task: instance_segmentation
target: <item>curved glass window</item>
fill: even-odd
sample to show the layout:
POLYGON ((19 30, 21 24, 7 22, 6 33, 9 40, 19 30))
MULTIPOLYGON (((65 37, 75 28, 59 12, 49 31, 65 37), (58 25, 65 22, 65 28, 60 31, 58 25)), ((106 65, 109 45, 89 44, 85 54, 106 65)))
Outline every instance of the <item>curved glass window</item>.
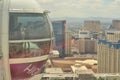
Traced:
POLYGON ((43 42, 29 42, 15 43, 10 43, 9 50, 9 54, 10 58, 23 58, 36 57, 49 54, 50 48, 50 41, 47 41, 43 42))
POLYGON ((40 14, 36 13, 10 13, 9 22, 9 41, 10 39, 9 44, 9 57, 12 58, 21 58, 36 57, 49 54, 51 42, 50 27, 49 22, 48 22, 46 14, 38 13, 40 14))
POLYGON ((50 36, 50 27, 48 27, 49 25, 47 18, 45 14, 29 13, 10 13, 10 17, 9 22, 10 20, 9 26, 10 24, 9 31, 10 29, 9 34, 9 39, 12 40, 23 40, 36 39, 49 38, 50 36))

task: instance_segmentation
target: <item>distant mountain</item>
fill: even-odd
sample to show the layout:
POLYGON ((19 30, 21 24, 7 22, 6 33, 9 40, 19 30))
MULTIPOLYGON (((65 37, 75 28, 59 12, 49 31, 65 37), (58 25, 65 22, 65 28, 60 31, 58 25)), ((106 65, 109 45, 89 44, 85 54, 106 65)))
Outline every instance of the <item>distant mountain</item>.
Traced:
POLYGON ((50 19, 54 21, 55 20, 67 20, 68 24, 69 22, 73 22, 76 23, 74 22, 79 23, 84 23, 85 20, 98 20, 102 22, 100 23, 112 23, 112 20, 120 20, 120 18, 111 18, 97 17, 91 17, 85 18, 71 17, 63 17, 59 18, 52 18, 50 19))

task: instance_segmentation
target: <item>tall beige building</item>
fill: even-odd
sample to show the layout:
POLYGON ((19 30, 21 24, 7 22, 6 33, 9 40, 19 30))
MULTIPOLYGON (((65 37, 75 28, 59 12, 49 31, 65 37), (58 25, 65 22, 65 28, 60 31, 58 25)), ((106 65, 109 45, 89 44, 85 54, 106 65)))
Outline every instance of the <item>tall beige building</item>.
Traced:
POLYGON ((113 20, 112 23, 112 27, 115 29, 120 30, 120 20, 113 20))
POLYGON ((92 32, 100 32, 101 28, 101 24, 100 21, 92 20, 87 20, 89 21, 84 21, 84 28, 82 29, 92 32))
POLYGON ((120 39, 120 31, 116 30, 112 30, 112 32, 110 29, 109 31, 105 31, 106 36, 105 37, 107 41, 112 42, 118 42, 120 39))
POLYGON ((101 73, 120 73, 120 40, 119 42, 120 38, 120 31, 115 30, 113 31, 108 31, 104 32, 106 33, 105 39, 107 40, 99 40, 97 48, 98 58, 98 72, 101 73))
POLYGON ((70 32, 65 32, 65 55, 71 55, 71 43, 72 37, 70 32))
POLYGON ((97 49, 96 46, 97 48, 96 44, 96 40, 92 40, 86 39, 85 42, 85 52, 90 53, 96 53, 97 51, 97 49))
POLYGON ((97 48, 98 60, 98 73, 120 73, 120 42, 109 42, 105 40, 99 40, 97 48))
POLYGON ((96 47, 97 49, 96 42, 97 44, 96 40, 87 39, 83 38, 81 38, 80 40, 79 38, 78 46, 79 44, 78 48, 79 46, 79 53, 88 53, 92 54, 97 52, 97 51, 96 47))
POLYGON ((86 39, 82 38, 78 40, 78 45, 79 53, 85 53, 85 40, 86 39))

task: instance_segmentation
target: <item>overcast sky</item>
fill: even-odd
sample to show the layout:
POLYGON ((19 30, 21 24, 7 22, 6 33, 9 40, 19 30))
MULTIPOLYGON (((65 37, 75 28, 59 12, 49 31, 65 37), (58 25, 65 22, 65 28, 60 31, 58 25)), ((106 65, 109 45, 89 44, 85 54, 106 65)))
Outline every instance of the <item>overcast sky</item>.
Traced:
POLYGON ((87 17, 103 17, 116 18, 120 18, 120 0, 38 0, 42 7, 45 9, 49 10, 51 13, 49 14, 51 18, 52 17, 78 17, 82 18, 87 17))

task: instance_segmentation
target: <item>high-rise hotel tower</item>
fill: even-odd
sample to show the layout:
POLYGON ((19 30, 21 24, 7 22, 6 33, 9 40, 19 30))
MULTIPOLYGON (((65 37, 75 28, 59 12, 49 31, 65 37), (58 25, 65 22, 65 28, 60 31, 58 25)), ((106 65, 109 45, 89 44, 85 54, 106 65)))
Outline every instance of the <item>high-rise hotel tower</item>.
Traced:
POLYGON ((120 31, 111 31, 107 32, 106 36, 106 40, 99 40, 98 43, 97 47, 98 59, 98 73, 120 73, 120 36, 119 38, 120 34, 120 31))

